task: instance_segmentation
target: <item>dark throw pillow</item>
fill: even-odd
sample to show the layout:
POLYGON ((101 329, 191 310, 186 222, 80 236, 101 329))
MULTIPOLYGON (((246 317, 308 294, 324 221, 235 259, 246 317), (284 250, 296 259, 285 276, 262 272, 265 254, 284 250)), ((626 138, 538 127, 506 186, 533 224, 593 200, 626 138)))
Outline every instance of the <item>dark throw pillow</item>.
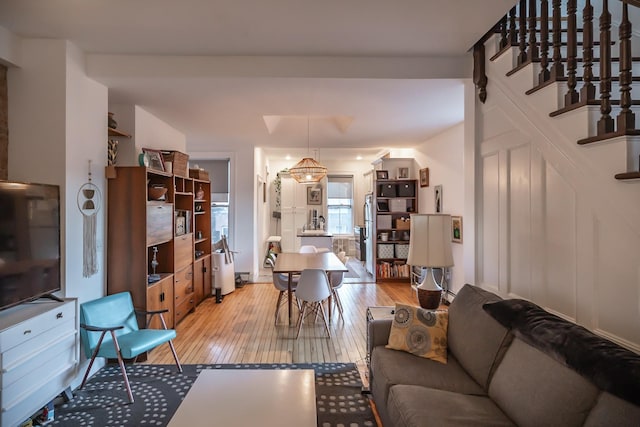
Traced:
POLYGON ((623 399, 640 406, 640 355, 637 354, 593 333, 581 326, 570 322, 550 313, 533 303, 518 298, 483 304, 483 309, 504 326, 510 329, 515 336, 579 373, 600 388, 623 399))

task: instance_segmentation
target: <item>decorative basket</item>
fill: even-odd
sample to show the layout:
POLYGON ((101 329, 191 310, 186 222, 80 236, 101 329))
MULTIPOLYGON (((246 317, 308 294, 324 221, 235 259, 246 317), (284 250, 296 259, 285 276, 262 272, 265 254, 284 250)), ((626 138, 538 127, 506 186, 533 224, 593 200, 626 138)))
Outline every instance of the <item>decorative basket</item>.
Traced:
POLYGON ((392 244, 379 244, 377 245, 378 251, 378 257, 381 258, 393 258, 394 256, 394 245, 392 244))
POLYGON ((433 310, 438 308, 440 304, 442 291, 440 290, 431 290, 421 289, 417 287, 416 290, 419 303, 422 308, 427 309, 433 310))
POLYGON ((396 244, 395 247, 395 257, 398 258, 407 258, 408 256, 409 249, 409 245, 407 244, 396 244))
POLYGON ((189 177, 201 180, 209 180, 209 172, 203 169, 189 169, 189 177))
POLYGON ((399 218, 395 220, 395 228, 399 230, 409 230, 410 228, 411 221, 409 218, 405 219, 401 218, 399 218))
POLYGON ((173 174, 184 177, 188 177, 188 163, 189 155, 176 151, 163 151, 162 153, 164 162, 172 162, 172 166, 173 174))

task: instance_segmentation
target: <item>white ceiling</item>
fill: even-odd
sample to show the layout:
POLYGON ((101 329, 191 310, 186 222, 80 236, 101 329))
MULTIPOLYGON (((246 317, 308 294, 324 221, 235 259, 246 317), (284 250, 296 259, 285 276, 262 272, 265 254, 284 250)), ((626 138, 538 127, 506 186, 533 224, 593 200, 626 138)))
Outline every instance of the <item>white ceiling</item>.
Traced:
POLYGON ((189 151, 227 151, 240 144, 265 147, 273 156, 288 153, 297 156, 307 152, 307 118, 310 117, 310 147, 321 149, 323 158, 356 154, 371 156, 386 147, 411 147, 463 120, 463 79, 471 77, 469 48, 514 4, 514 0, 318 0, 1 0, 0 5, 0 25, 20 37, 67 38, 88 54, 87 75, 109 86, 110 103, 135 103, 185 134, 189 151), (271 133, 262 116, 282 116, 271 133))

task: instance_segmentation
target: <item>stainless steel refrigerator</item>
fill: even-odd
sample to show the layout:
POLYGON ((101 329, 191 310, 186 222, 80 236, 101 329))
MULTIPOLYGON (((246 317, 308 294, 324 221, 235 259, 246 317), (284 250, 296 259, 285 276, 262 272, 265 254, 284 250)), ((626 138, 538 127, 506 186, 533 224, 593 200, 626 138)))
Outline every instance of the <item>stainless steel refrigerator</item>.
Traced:
POLYGON ((365 195, 364 210, 364 224, 365 234, 364 238, 366 255, 365 256, 365 267, 366 271, 375 277, 374 260, 373 249, 374 229, 373 216, 374 212, 373 207, 373 193, 369 193, 365 195))

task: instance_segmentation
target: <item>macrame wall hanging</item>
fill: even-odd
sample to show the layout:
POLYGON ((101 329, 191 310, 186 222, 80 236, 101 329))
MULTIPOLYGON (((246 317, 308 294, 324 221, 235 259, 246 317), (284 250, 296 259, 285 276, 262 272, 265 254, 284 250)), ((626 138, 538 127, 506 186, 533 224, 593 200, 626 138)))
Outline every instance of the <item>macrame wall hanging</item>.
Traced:
POLYGON ((89 277, 98 272, 97 253, 97 245, 96 241, 97 235, 97 215, 101 206, 101 195, 97 186, 92 183, 91 160, 89 160, 88 178, 88 182, 82 185, 78 192, 77 199, 78 207, 83 216, 83 277, 89 277))

